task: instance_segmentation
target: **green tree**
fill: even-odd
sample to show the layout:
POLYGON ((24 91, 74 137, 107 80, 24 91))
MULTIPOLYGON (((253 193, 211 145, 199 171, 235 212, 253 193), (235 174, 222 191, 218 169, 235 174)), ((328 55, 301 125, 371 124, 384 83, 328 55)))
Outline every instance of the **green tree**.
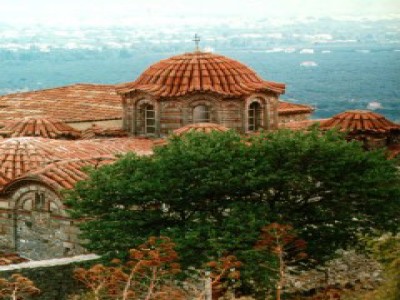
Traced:
POLYGON ((267 287, 271 277, 261 266, 261 262, 274 260, 273 256, 255 251, 253 247, 263 226, 273 222, 292 225, 303 239, 307 241, 309 255, 321 261, 333 254, 336 249, 353 244, 357 235, 377 228, 386 230, 395 229, 399 222, 399 175, 393 162, 386 160, 382 152, 364 152, 358 143, 345 141, 335 131, 323 134, 315 130, 308 133, 281 131, 245 138, 233 132, 204 134, 192 133, 179 138, 172 137, 166 146, 156 148, 152 157, 139 157, 133 154, 126 155, 114 164, 90 171, 90 177, 87 181, 78 183, 75 189, 67 195, 73 216, 86 219, 81 225, 87 248, 98 253, 121 253, 144 242, 148 236, 168 236, 176 242, 183 266, 201 267, 207 261, 230 254, 235 254, 244 266, 241 273, 246 287, 253 289, 257 286, 267 287))
POLYGON ((337 249, 355 245, 360 233, 370 232, 374 229, 390 230, 395 231, 399 229, 400 186, 399 173, 393 161, 387 160, 383 151, 364 151, 360 142, 347 142, 340 133, 330 131, 323 135, 316 129, 310 132, 281 131, 258 136, 251 139, 249 150, 255 163, 249 184, 253 192, 259 196, 260 201, 269 207, 269 219, 282 224, 291 224, 303 239, 307 241, 309 254, 320 261, 327 258, 337 249))

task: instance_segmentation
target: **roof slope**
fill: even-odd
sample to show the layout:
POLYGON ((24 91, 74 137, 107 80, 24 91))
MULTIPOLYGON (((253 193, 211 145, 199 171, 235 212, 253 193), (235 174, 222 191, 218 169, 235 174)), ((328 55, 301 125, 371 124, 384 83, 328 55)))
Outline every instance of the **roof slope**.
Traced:
POLYGON ((72 85, 49 89, 11 94, 0 96, 0 120, 22 118, 30 116, 42 116, 42 117, 59 119, 65 122, 75 122, 101 120, 105 120, 122 119, 122 109, 121 98, 116 94, 114 85, 84 84, 76 84, 72 85))
POLYGON ((82 139, 106 138, 115 137, 113 138, 120 137, 127 137, 128 133, 124 130, 122 128, 114 127, 110 128, 106 128, 93 124, 92 126, 82 131, 82 139))
POLYGON ((210 53, 197 51, 175 56, 160 61, 152 65, 146 70, 133 82, 124 84, 117 86, 117 92, 123 94, 138 90, 146 92, 157 97, 167 97, 182 96, 197 91, 218 93, 224 96, 233 97, 237 97, 244 96, 259 91, 270 91, 281 94, 285 92, 285 85, 281 83, 266 81, 261 78, 251 69, 245 65, 233 59, 221 55, 210 53))
POLYGON ((45 140, 40 138, 28 138, 17 138, 5 139, 0 141, 0 186, 2 186, 11 180, 22 175, 31 170, 42 167, 50 162, 63 159, 65 153, 60 149, 56 150, 50 143, 45 143, 45 140))
POLYGON ((9 122, 1 129, 0 134, 1 135, 9 137, 37 136, 48 138, 57 139, 75 139, 80 137, 81 135, 79 131, 64 123, 60 120, 50 118, 34 117, 26 117, 28 118, 19 119, 9 122))
POLYGON ((108 157, 129 152, 134 152, 140 155, 148 155, 152 153, 153 141, 147 139, 127 138, 123 138, 104 140, 86 140, 80 141, 58 140, 33 137, 20 137, 0 140, 0 190, 8 183, 24 175, 29 172, 40 169, 50 164, 73 159, 90 159, 94 157, 108 157))
POLYGON ((301 114, 302 113, 310 113, 314 111, 314 108, 308 105, 292 103, 284 101, 279 101, 278 104, 278 114, 281 115, 301 114))
POLYGON ((175 130, 174 129, 174 134, 180 136, 187 133, 192 132, 200 132, 209 133, 213 131, 217 131, 222 132, 228 131, 229 129, 219 124, 211 123, 193 123, 195 124, 190 124, 175 130))
POLYGON ((56 190, 68 189, 72 189, 77 182, 84 180, 88 178, 87 173, 83 169, 88 166, 96 168, 104 165, 113 163, 115 161, 115 157, 110 156, 108 157, 105 156, 101 157, 97 157, 85 159, 74 159, 58 162, 52 163, 41 169, 31 172, 20 178, 20 180, 27 179, 34 179, 42 181, 49 185, 56 190))
MULTIPOLYGON (((77 122, 122 119, 123 113, 121 101, 121 97, 116 93, 115 89, 122 86, 108 85, 82 84, 77 84, 66 86, 43 90, 11 94, 0 96, 0 119, 5 127, 8 125, 10 120, 32 117, 42 117, 48 119, 58 119, 64 122, 77 122)), ((278 107, 278 115, 302 113, 308 113, 313 111, 312 107, 305 105, 280 101, 278 107)))
POLYGON ((400 125, 393 122, 385 118, 383 115, 369 111, 363 110, 353 110, 351 111, 347 111, 338 114, 329 119, 325 120, 320 123, 320 129, 327 130, 337 128, 339 131, 355 133, 361 133, 365 132, 374 133, 383 133, 395 130, 400 130, 400 125))

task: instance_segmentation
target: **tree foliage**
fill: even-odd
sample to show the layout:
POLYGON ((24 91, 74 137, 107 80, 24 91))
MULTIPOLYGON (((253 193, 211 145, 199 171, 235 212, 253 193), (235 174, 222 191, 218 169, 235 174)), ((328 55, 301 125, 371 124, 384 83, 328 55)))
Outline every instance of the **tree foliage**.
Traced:
POLYGON ((202 283, 208 278, 210 292, 213 287, 223 287, 223 280, 227 279, 236 280, 240 278, 240 270, 241 264, 235 256, 231 255, 226 257, 222 257, 216 261, 210 261, 206 265, 209 274, 206 276, 205 272, 193 282, 186 280, 184 284, 178 284, 176 280, 173 280, 175 275, 182 272, 180 264, 176 262, 178 258, 178 253, 174 250, 175 245, 168 237, 150 237, 146 242, 135 249, 130 249, 128 261, 123 262, 118 259, 113 259, 110 267, 102 264, 97 264, 88 269, 80 268, 76 269, 74 273, 74 277, 83 284, 91 292, 81 295, 76 295, 75 298, 80 299, 87 299, 89 296, 95 300, 137 300, 141 299, 146 300, 184 300, 188 299, 199 300, 205 299, 206 290, 202 283))
POLYGON ((347 142, 336 132, 321 133, 316 130, 307 133, 282 131, 257 135, 247 139, 233 132, 204 134, 200 133, 191 133, 181 137, 172 137, 166 146, 156 148, 151 157, 139 157, 134 154, 128 154, 113 164, 89 171, 91 177, 86 181, 78 183, 75 189, 67 195, 73 216, 86 219, 81 226, 87 249, 104 254, 121 253, 144 242, 148 236, 166 235, 175 241, 183 265, 197 267, 217 257, 233 254, 244 264, 242 276, 248 284, 255 281, 260 286, 266 286, 270 276, 260 266, 261 261, 274 260, 273 256, 252 249, 262 227, 270 223, 290 224, 296 229, 299 237, 307 241, 309 255, 318 261, 328 258, 337 249, 355 244, 357 235, 378 229, 397 230, 400 222, 398 213, 400 206, 399 175, 393 161, 386 160, 384 153, 379 151, 365 152, 357 142, 347 142))
POLYGON ((11 275, 9 279, 0 278, 0 299, 20 300, 38 296, 40 293, 40 291, 31 280, 25 277, 20 274, 16 273, 11 275))
POLYGON ((307 245, 305 241, 297 238, 292 226, 275 223, 271 223, 261 229, 261 235, 255 246, 258 249, 267 251, 273 254, 277 260, 277 267, 275 270, 268 265, 266 267, 273 270, 277 274, 276 287, 276 300, 281 300, 281 293, 285 291, 287 278, 289 272, 289 266, 299 262, 300 260, 304 260, 307 256, 304 250, 305 250, 307 245))

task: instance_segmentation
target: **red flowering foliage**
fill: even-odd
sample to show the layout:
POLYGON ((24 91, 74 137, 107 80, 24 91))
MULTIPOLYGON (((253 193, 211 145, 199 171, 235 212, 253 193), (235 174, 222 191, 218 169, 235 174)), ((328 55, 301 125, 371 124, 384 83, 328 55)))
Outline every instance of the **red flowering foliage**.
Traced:
POLYGON ((9 280, 0 277, 0 299, 5 299, 18 300, 27 299, 27 297, 37 296, 41 291, 37 288, 36 288, 33 282, 29 279, 25 277, 20 274, 13 274, 9 280))
POLYGON ((236 256, 230 255, 221 258, 217 261, 209 261, 206 265, 210 271, 210 275, 209 275, 212 280, 212 285, 216 285, 220 283, 222 279, 231 279, 236 280, 240 279, 240 272, 238 269, 242 266, 241 262, 237 260, 236 256))
POLYGON ((286 279, 288 271, 287 265, 295 263, 308 257, 304 251, 308 245, 304 240, 297 238, 297 237, 292 226, 283 224, 271 223, 261 229, 261 235, 255 246, 255 249, 266 250, 276 256, 278 265, 278 268, 269 268, 277 273, 276 290, 276 299, 280 300, 282 290, 283 290, 286 284, 286 279))
POLYGON ((307 244, 304 240, 297 238, 297 237, 292 226, 288 225, 275 223, 271 223, 261 229, 261 233, 260 238, 255 245, 256 249, 264 249, 272 253, 277 256, 282 256, 286 259, 290 259, 291 262, 305 259, 308 255, 303 251, 307 248, 307 244))
POLYGON ((180 266, 176 261, 179 257, 174 249, 175 245, 168 237, 150 237, 147 241, 136 249, 129 250, 129 259, 125 264, 117 259, 112 260, 112 264, 117 265, 110 267, 98 264, 87 270, 79 267, 75 272, 75 278, 83 283, 86 287, 90 289, 93 295, 96 300, 107 299, 142 299, 149 300, 184 299, 179 297, 180 291, 164 284, 165 280, 181 271, 180 266))

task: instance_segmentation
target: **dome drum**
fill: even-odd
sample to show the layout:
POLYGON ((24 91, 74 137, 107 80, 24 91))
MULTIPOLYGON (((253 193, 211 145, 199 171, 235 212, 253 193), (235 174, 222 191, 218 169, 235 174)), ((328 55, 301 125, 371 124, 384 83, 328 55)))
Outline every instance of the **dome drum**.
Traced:
POLYGON ((235 129, 241 132, 254 131, 262 129, 276 129, 278 124, 277 107, 279 95, 285 92, 285 84, 263 80, 252 69, 237 61, 220 55, 198 51, 176 56, 158 62, 151 66, 140 75, 136 81, 119 85, 116 90, 121 95, 124 107, 124 129, 134 135, 145 136, 165 136, 186 125, 196 123, 217 123, 226 127, 235 129))

